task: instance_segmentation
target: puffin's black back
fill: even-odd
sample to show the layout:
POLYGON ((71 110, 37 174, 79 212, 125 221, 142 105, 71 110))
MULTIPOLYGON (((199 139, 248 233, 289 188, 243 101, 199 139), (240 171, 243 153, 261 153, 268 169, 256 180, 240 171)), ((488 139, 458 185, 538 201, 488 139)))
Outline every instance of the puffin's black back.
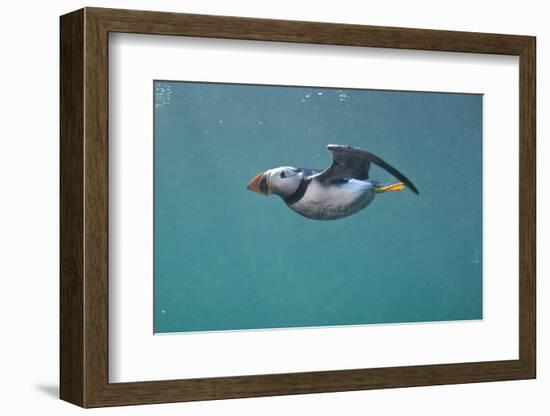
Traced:
POLYGON ((384 169, 402 182, 413 192, 417 194, 419 193, 417 189, 409 179, 395 168, 377 156, 365 150, 349 146, 328 144, 326 148, 331 153, 333 160, 332 165, 326 170, 315 176, 316 179, 324 181, 332 181, 344 178, 353 178, 361 180, 368 179, 371 162, 384 169))

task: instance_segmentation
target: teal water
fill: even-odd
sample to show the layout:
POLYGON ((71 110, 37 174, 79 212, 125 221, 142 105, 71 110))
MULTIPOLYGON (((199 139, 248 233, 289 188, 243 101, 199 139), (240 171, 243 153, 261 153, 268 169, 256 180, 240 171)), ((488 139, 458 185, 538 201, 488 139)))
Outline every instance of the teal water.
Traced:
MULTIPOLYGON (((155 81, 154 178, 154 329, 155 333, 387 323, 482 319, 482 95, 195 83, 155 81), (371 205, 357 214, 335 221, 313 221, 293 213, 277 196, 263 197, 245 189, 252 176, 269 168, 286 165, 322 169, 330 166, 331 158, 324 148, 329 143, 357 146, 373 152, 406 174, 421 192, 418 196, 407 190, 377 195, 371 205)), ((372 166, 371 179, 393 180, 385 171, 372 166)))

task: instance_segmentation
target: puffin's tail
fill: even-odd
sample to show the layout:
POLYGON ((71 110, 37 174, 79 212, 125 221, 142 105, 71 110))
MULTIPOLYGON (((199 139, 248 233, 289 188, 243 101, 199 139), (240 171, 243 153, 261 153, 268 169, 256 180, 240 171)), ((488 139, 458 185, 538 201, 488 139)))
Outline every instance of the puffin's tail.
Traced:
POLYGON ((369 152, 364 151, 367 153, 367 158, 373 163, 382 168, 399 180, 408 188, 417 195, 419 192, 412 182, 404 175, 395 168, 377 156, 369 152))

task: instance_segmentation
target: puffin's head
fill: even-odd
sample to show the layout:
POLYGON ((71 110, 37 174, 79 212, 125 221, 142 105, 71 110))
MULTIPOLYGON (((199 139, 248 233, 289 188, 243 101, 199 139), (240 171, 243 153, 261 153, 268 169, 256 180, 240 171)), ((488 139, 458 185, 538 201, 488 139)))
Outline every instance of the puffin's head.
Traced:
POLYGON ((284 198, 290 196, 298 189, 303 177, 303 170, 287 166, 270 169, 255 176, 250 182, 246 188, 250 190, 266 196, 273 194, 279 195, 284 198))

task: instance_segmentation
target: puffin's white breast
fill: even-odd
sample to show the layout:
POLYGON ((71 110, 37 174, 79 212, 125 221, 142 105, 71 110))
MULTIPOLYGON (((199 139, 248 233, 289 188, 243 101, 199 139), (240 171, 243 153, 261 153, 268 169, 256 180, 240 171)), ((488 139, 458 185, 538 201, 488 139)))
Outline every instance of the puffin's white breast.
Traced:
POLYGON ((314 180, 310 183, 303 197, 298 201, 290 206, 291 209, 309 218, 320 219, 335 219, 344 217, 352 214, 366 207, 373 199, 375 194, 372 183, 365 181, 355 179, 351 179, 346 182, 336 184, 326 185, 322 182, 314 180))

